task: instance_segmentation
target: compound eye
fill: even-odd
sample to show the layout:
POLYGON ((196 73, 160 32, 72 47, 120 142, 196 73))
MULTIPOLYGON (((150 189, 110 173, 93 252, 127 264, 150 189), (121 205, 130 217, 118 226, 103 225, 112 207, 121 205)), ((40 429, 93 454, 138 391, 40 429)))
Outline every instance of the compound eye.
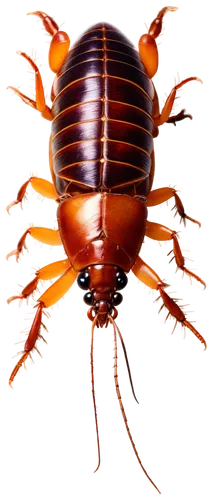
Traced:
POLYGON ((80 288, 84 290, 88 290, 90 285, 90 276, 88 272, 89 271, 83 271, 81 272, 80 272, 77 279, 77 283, 80 288))
POLYGON ((122 302, 123 298, 121 294, 116 292, 115 292, 112 297, 112 304, 113 306, 117 306, 122 302))
POLYGON ((127 284, 128 280, 127 276, 123 270, 119 270, 116 274, 116 286, 118 290, 120 290, 124 288, 127 284))
POLYGON ((89 292, 85 294, 83 298, 84 302, 88 305, 93 305, 93 294, 90 292, 89 292))

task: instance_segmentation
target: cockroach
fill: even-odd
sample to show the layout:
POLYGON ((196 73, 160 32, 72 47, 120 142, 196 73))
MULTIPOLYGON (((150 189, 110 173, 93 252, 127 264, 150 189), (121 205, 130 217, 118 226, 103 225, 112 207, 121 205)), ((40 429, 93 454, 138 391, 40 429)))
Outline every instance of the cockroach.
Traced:
POLYGON ((17 262, 25 245, 27 234, 43 243, 51 245, 63 245, 66 255, 65 259, 49 264, 37 271, 34 278, 19 294, 8 299, 8 304, 15 299, 27 299, 37 288, 39 281, 59 277, 39 298, 36 305, 36 313, 20 359, 11 374, 9 381, 10 387, 15 376, 35 348, 38 352, 37 342, 41 337, 42 317, 46 310, 62 298, 76 280, 80 288, 85 291, 84 302, 89 306, 88 317, 92 321, 91 355, 92 390, 98 450, 98 469, 100 465, 100 450, 94 386, 93 349, 94 329, 112 324, 114 333, 114 378, 117 395, 127 432, 139 464, 150 481, 160 494, 160 491, 145 470, 137 451, 129 429, 118 382, 117 355, 117 336, 121 341, 127 365, 132 390, 135 397, 127 355, 123 339, 115 320, 118 314, 117 309, 122 300, 121 290, 127 285, 127 275, 131 269, 139 280, 150 288, 158 291, 163 305, 174 319, 192 332, 206 348, 206 341, 186 317, 181 307, 166 292, 167 284, 138 256, 145 236, 154 240, 163 241, 172 240, 173 257, 179 269, 205 286, 204 281, 186 267, 175 231, 147 219, 147 209, 174 198, 176 211, 184 223, 187 219, 200 226, 199 222, 186 214, 182 202, 175 189, 170 186, 152 190, 155 166, 153 140, 158 134, 160 125, 174 123, 190 117, 183 108, 178 114, 171 115, 177 91, 190 81, 202 81, 196 77, 189 77, 174 86, 160 112, 158 98, 152 79, 158 68, 158 52, 156 41, 162 30, 163 18, 167 12, 176 11, 177 7, 164 7, 150 26, 147 34, 141 35, 138 52, 124 35, 110 24, 100 23, 88 29, 69 50, 70 41, 66 32, 60 30, 56 22, 42 11, 30 12, 41 20, 46 31, 52 37, 49 52, 49 67, 56 74, 51 93, 52 108, 46 104, 40 71, 34 61, 25 52, 18 52, 27 61, 35 73, 36 98, 32 100, 14 87, 10 87, 26 104, 39 111, 44 118, 52 122, 49 153, 52 182, 32 176, 21 186, 16 199, 7 207, 8 213, 12 206, 22 202, 29 184, 41 195, 57 202, 58 230, 42 227, 29 227, 21 237, 16 248, 7 257, 15 255, 17 262))

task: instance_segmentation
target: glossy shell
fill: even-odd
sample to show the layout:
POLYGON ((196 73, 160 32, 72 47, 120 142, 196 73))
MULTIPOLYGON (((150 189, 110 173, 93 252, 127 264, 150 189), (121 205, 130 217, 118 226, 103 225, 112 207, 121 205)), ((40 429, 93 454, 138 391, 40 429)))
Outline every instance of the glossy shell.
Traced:
POLYGON ((87 192, 100 191, 128 194, 132 196, 136 195, 145 197, 150 189, 149 176, 151 169, 151 156, 153 149, 152 129, 153 129, 152 115, 154 91, 152 83, 146 74, 138 53, 130 41, 115 28, 108 24, 103 23, 94 26, 84 33, 68 54, 58 75, 55 80, 53 90, 54 98, 53 105, 52 142, 53 164, 53 177, 56 188, 60 196, 65 194, 76 195, 87 192))

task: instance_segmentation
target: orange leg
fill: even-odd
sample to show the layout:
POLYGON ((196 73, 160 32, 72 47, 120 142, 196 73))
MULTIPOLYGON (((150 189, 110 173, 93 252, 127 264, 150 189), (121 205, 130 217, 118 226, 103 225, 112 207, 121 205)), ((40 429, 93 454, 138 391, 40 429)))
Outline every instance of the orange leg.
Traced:
POLYGON ((42 242, 42 243, 54 246, 62 245, 62 243, 58 230, 54 230, 49 228, 39 227, 29 227, 25 232, 20 239, 17 245, 17 248, 8 254, 6 258, 8 259, 11 255, 16 255, 16 259, 18 263, 18 261, 20 254, 22 251, 23 247, 27 249, 25 242, 27 234, 29 234, 35 239, 38 241, 42 242))
POLYGON ((165 188, 161 188, 151 191, 148 196, 146 203, 147 207, 150 207, 158 205, 168 200, 173 197, 174 197, 175 201, 175 206, 172 208, 176 208, 176 211, 175 216, 177 213, 180 215, 181 219, 184 222, 184 226, 186 223, 186 219, 198 224, 200 228, 201 227, 201 223, 196 220, 186 215, 182 202, 175 189, 168 187, 163 187, 165 188))
POLYGON ((152 289, 158 290, 163 301, 163 303, 160 310, 165 306, 168 311, 167 319, 171 314, 176 320, 174 329, 179 321, 185 328, 185 326, 192 331, 195 336, 204 344, 205 350, 207 346, 205 340, 200 334, 187 319, 181 308, 177 304, 175 298, 174 300, 165 292, 164 288, 168 286, 162 281, 152 268, 151 268, 138 256, 132 270, 136 277, 143 283, 152 289))
POLYGON ((37 66, 34 62, 26 53, 20 51, 16 52, 23 57, 28 61, 35 72, 35 83, 36 97, 35 101, 31 99, 22 93, 17 89, 11 86, 7 87, 13 90, 22 100, 24 102, 40 112, 43 117, 51 121, 52 121, 52 113, 50 108, 46 105, 45 101, 44 90, 41 77, 40 72, 37 66))
POLYGON ((51 280, 64 273, 67 269, 71 267, 71 265, 68 259, 63 259, 65 260, 58 261, 50 264, 42 268, 35 273, 35 278, 28 284, 27 284, 19 295, 10 297, 7 301, 9 305, 13 300, 18 299, 28 299, 30 295, 34 294, 33 293, 37 288, 39 281, 47 280, 51 280))
POLYGON ((185 115, 184 110, 183 110, 177 115, 175 115, 170 118, 170 116, 176 96, 176 92, 184 85, 189 82, 194 80, 202 82, 199 78, 195 77, 190 77, 182 81, 173 88, 166 101, 161 113, 153 117, 153 120, 156 127, 158 127, 163 124, 169 121, 170 124, 170 122, 175 124, 176 121, 179 121, 185 118, 189 117, 189 115, 185 115))
POLYGON ((158 67, 158 50, 157 45, 155 40, 160 34, 162 30, 162 24, 163 18, 167 12, 172 11, 176 11, 178 7, 164 7, 158 14, 156 18, 152 23, 147 34, 142 35, 139 41, 139 51, 142 62, 146 70, 149 77, 152 78, 156 74, 158 67))
MULTIPOLYGON (((161 65, 161 60, 160 43, 157 43, 157 40, 160 36, 163 30, 164 18, 169 14, 176 14, 179 9, 174 6, 164 5, 166 6, 161 7, 158 13, 154 18, 149 27, 148 31, 141 34, 138 41, 138 49, 142 63, 149 78, 156 78, 161 65)), ((183 88, 191 83, 198 82, 202 82, 202 78, 195 75, 190 75, 182 80, 181 82, 174 86, 167 99, 161 112, 159 112, 159 99, 155 92, 153 111, 153 117, 154 127, 153 134, 154 136, 158 135, 158 129, 167 123, 177 123, 188 119, 193 120, 193 115, 184 109, 176 113, 172 112, 178 90, 183 88)))
POLYGON ((4 209, 6 214, 9 215, 15 207, 22 208, 27 198, 27 191, 33 191, 41 197, 51 201, 57 202, 59 196, 55 188, 54 183, 53 162, 51 144, 51 134, 49 134, 48 139, 48 157, 47 168, 49 179, 42 177, 38 175, 32 175, 22 183, 14 199, 8 202, 4 209))
POLYGON ((146 233, 145 231, 146 236, 152 239, 160 241, 164 241, 173 240, 173 250, 168 253, 174 252, 174 255, 171 260, 175 259, 177 265, 179 269, 180 269, 184 272, 189 276, 195 279, 205 286, 203 287, 206 288, 206 285, 204 281, 185 267, 185 260, 183 256, 177 239, 176 232, 160 224, 147 221, 146 224, 146 233))
POLYGON ((54 284, 50 286, 38 300, 37 311, 31 328, 24 346, 24 351, 23 349, 22 355, 11 374, 9 381, 9 384, 12 388, 12 383, 16 375, 23 363, 25 363, 26 359, 31 356, 31 352, 34 348, 40 355, 40 353, 36 345, 37 340, 41 338, 44 340, 40 332, 41 326, 45 327, 42 322, 42 317, 43 309, 47 308, 53 305, 61 299, 65 295, 72 285, 76 279, 76 273, 70 266, 65 272, 54 284))
MULTIPOLYGON (((41 19, 46 30, 52 37, 49 52, 49 66, 53 72, 57 73, 61 67, 64 60, 67 54, 69 49, 70 41, 67 33, 60 31, 58 26, 53 19, 46 14, 40 11, 29 13, 37 16, 41 19)), ((17 89, 11 86, 7 87, 12 89, 22 100, 24 102, 32 107, 37 110, 40 111, 43 117, 51 121, 53 118, 51 109, 46 105, 44 93, 44 89, 39 69, 33 60, 24 52, 18 51, 17 53, 26 59, 29 63, 35 72, 35 82, 36 98, 37 99, 33 100, 22 93, 17 89)))
POLYGON ((52 71, 56 73, 59 71, 68 52, 69 51, 70 41, 69 37, 66 32, 59 30, 59 27, 55 21, 48 15, 41 11, 30 12, 29 15, 35 15, 39 17, 42 21, 43 25, 45 29, 52 37, 52 38, 49 50, 49 65, 52 71))
MULTIPOLYGON (((172 112, 170 112, 169 116, 164 125, 176 125, 187 120, 188 120, 193 123, 194 119, 194 115, 193 113, 189 113, 185 107, 178 111, 172 112)), ((156 88, 155 87, 155 92, 153 102, 153 110, 152 114, 154 118, 153 121, 154 121, 152 134, 154 138, 158 136, 159 134, 159 122, 157 118, 161 116, 161 108, 160 110, 161 99, 159 94, 156 88)), ((166 105, 166 100, 165 103, 166 105)))

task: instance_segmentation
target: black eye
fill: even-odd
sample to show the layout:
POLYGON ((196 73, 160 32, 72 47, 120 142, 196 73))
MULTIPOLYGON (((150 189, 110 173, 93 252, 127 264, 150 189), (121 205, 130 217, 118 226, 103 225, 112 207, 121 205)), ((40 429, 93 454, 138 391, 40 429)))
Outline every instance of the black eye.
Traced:
POLYGON ((113 294, 112 299, 112 305, 117 306, 122 302, 123 298, 121 294, 116 292, 116 293, 113 294))
POLYGON ((119 270, 116 275, 116 286, 118 290, 120 290, 122 289, 127 285, 128 279, 124 271, 123 270, 119 270))
POLYGON ((89 289, 90 281, 90 276, 88 272, 86 271, 80 272, 77 279, 77 283, 80 288, 84 290, 88 290, 89 289))
POLYGON ((93 294, 90 292, 89 292, 85 294, 83 298, 84 302, 88 305, 93 305, 93 294))

